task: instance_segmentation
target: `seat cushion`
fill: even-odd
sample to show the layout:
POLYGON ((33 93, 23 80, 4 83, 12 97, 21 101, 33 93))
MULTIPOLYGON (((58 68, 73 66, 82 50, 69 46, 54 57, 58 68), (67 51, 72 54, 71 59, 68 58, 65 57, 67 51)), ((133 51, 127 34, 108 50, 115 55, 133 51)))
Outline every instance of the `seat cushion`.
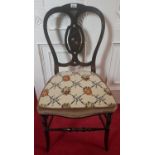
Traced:
POLYGON ((113 109, 116 107, 116 103, 112 94, 108 87, 105 84, 101 78, 96 74, 92 72, 86 71, 74 72, 69 71, 65 72, 60 72, 52 77, 47 83, 40 96, 38 108, 43 110, 43 109, 47 111, 52 110, 56 111, 57 110, 69 110, 87 110, 91 111, 93 109, 107 109, 108 111, 108 108, 113 109))

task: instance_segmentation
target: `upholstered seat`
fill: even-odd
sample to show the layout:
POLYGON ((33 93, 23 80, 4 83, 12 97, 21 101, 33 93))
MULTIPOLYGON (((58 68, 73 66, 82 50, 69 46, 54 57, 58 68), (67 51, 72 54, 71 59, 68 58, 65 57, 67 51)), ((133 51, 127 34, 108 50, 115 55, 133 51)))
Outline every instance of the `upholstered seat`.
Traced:
MULTIPOLYGON (((96 73, 96 58, 103 36, 105 28, 105 22, 104 17, 101 11, 96 8, 91 6, 87 6, 80 4, 66 4, 66 5, 50 9, 46 14, 44 18, 43 26, 46 39, 50 49, 53 56, 54 66, 53 70, 55 74, 47 83, 40 96, 38 106, 38 111, 42 118, 42 123, 46 140, 46 149, 48 152, 50 145, 50 138, 49 131, 64 131, 68 132, 83 131, 105 131, 104 140, 104 146, 105 150, 108 150, 109 128, 110 128, 112 112, 116 111, 116 103, 113 97, 111 92, 101 78, 96 73), (49 20, 50 16, 56 13, 62 13, 68 16, 71 20, 70 25, 67 26, 66 31, 64 37, 64 44, 67 51, 71 59, 64 63, 60 62, 52 42, 51 37, 52 33, 49 33, 49 24, 49 20), (88 56, 87 49, 88 48, 84 48, 86 44, 90 43, 88 39, 85 27, 83 32, 83 24, 81 24, 80 19, 87 12, 95 13, 100 19, 101 23, 101 31, 95 48, 92 57, 91 61, 82 61, 78 58, 80 53, 83 58, 88 56), (102 128, 71 127, 63 128, 56 128, 50 127, 54 116, 56 115, 65 117, 70 118, 80 118, 97 114, 103 126, 102 128), (63 72, 59 72, 59 67, 70 67, 90 67, 91 71, 92 72, 86 71, 73 72, 69 71, 63 72), (104 116, 105 120, 103 120, 102 115, 104 116)), ((54 21, 57 23, 57 20, 54 21)))
POLYGON ((38 107, 38 112, 41 114, 46 114, 59 115, 67 117, 82 117, 105 112, 113 112, 116 108, 116 103, 113 97, 111 92, 100 77, 96 73, 87 71, 83 71, 77 72, 65 71, 67 72, 60 72, 53 76, 47 83, 40 96, 38 107))

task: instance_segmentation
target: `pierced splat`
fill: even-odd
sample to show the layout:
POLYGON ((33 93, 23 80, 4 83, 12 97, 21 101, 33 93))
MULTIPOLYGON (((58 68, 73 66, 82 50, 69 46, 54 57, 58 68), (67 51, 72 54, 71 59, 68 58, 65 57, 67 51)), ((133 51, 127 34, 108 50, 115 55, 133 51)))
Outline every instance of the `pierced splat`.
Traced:
POLYGON ((76 24, 72 24, 74 25, 69 26, 66 31, 65 39, 66 47, 69 52, 73 54, 80 53, 82 51, 84 44, 84 35, 82 30, 81 27, 76 24))
POLYGON ((59 71, 59 67, 76 66, 78 65, 83 66, 89 66, 91 67, 91 71, 95 72, 96 68, 95 66, 96 56, 103 37, 105 27, 105 23, 103 14, 96 8, 95 7, 87 6, 80 4, 68 4, 63 6, 54 8, 48 11, 45 16, 44 21, 44 31, 46 39, 49 45, 51 51, 54 58, 55 68, 55 73, 58 73, 59 71), (72 53, 72 59, 70 62, 66 63, 61 63, 59 62, 54 48, 52 44, 47 30, 47 26, 48 18, 55 13, 64 13, 70 17, 71 21, 71 25, 68 26, 65 35, 65 44, 66 48, 71 55, 72 53), (85 42, 84 35, 82 28, 78 24, 78 19, 81 15, 85 13, 86 12, 92 12, 99 16, 99 17, 101 21, 101 32, 93 54, 92 60, 89 62, 82 62, 78 59, 78 55, 81 51, 82 52, 84 45, 85 42))

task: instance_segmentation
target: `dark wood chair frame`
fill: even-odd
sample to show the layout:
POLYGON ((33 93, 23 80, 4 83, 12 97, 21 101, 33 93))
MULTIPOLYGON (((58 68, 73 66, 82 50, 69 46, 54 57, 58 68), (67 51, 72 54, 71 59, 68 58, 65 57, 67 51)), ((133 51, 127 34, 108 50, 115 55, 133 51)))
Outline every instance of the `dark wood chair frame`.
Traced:
MULTIPOLYGON (((45 16, 43 25, 45 36, 49 46, 54 59, 54 64, 55 74, 59 72, 59 67, 76 66, 80 65, 81 66, 90 66, 92 72, 96 72, 95 63, 97 53, 102 40, 105 28, 105 22, 103 14, 97 8, 80 4, 66 4, 66 5, 59 7, 54 8, 48 11, 45 16), (47 28, 47 23, 50 16, 54 14, 55 13, 64 13, 68 15, 70 17, 71 21, 71 25, 68 26, 65 35, 65 45, 68 51, 72 56, 72 58, 70 62, 66 63, 62 63, 58 62, 58 59, 55 50, 52 45, 47 28), (82 62, 78 59, 78 55, 82 50, 84 46, 85 41, 84 40, 84 34, 82 29, 78 23, 77 23, 79 16, 86 12, 92 12, 99 16, 99 17, 101 21, 101 30, 98 42, 94 51, 93 56, 91 61, 86 63, 82 62)), ((108 148, 109 130, 111 122, 112 112, 108 112, 101 114, 97 114, 103 126, 102 128, 84 128, 86 127, 78 128, 71 128, 73 127, 65 128, 52 128, 51 125, 53 118, 56 115, 45 115, 41 114, 42 119, 42 123, 44 130, 46 142, 46 149, 48 152, 50 145, 50 139, 49 132, 52 131, 74 132, 76 132, 83 131, 81 132, 90 131, 105 131, 104 140, 104 147, 107 152, 108 148), (102 114, 105 118, 105 122, 103 119, 102 114)), ((66 118, 72 119, 74 118, 67 117, 66 118)), ((92 115, 90 116, 85 116, 87 117, 91 117, 92 115)))

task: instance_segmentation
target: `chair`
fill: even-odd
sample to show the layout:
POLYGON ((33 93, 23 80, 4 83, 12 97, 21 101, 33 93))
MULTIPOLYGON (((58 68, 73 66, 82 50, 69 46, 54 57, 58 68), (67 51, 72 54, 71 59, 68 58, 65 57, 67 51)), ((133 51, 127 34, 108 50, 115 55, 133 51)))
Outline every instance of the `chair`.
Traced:
POLYGON ((96 74, 95 62, 97 53, 103 37, 105 26, 105 22, 103 14, 96 8, 79 4, 68 4, 63 6, 54 8, 48 11, 45 16, 43 25, 45 36, 51 51, 54 58, 54 67, 55 75, 48 81, 43 90, 40 96, 38 106, 38 112, 41 116, 46 140, 46 149, 48 152, 50 145, 50 141, 49 132, 52 131, 75 132, 84 131, 105 131, 104 140, 104 147, 107 152, 108 148, 108 144, 109 130, 111 122, 111 117, 117 106, 111 92, 98 74, 96 74), (65 35, 65 45, 67 50, 72 57, 71 61, 67 63, 61 63, 59 62, 54 48, 51 42, 47 28, 47 24, 49 17, 55 13, 59 13, 59 12, 67 14, 71 20, 71 25, 67 27, 65 35), (78 59, 78 55, 82 50, 85 44, 84 35, 83 31, 81 27, 77 22, 79 16, 86 12, 92 12, 99 16, 101 23, 101 31, 98 42, 94 51, 92 59, 90 62, 82 62, 78 59), (87 127, 77 128, 72 127, 64 128, 53 128, 50 126, 52 122, 54 116, 61 116, 70 119, 79 118, 89 117, 94 115, 98 116, 103 126, 102 128, 85 128, 87 127), (66 67, 69 66, 91 66, 91 71, 87 71, 83 70, 78 72, 70 71, 59 72, 59 67, 66 67), (105 117, 106 122, 104 122, 103 117, 105 117))

